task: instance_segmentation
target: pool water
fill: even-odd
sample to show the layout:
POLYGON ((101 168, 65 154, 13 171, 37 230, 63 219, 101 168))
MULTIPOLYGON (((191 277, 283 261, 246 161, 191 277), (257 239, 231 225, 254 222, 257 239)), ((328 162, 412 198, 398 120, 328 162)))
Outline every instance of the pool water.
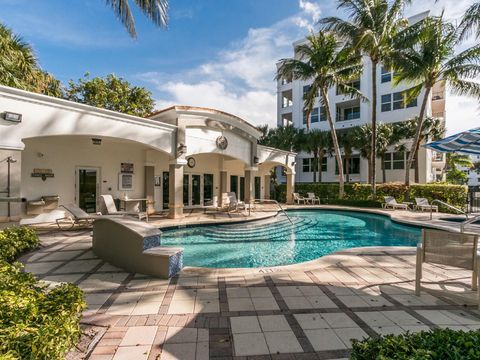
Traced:
POLYGON ((241 267, 246 268, 286 265, 309 261, 340 250, 354 247, 377 246, 415 246, 422 235, 420 228, 401 225, 393 222, 386 216, 358 212, 319 210, 296 210, 288 212, 293 224, 283 215, 268 219, 245 223, 188 227, 181 229, 173 229, 163 230, 161 244, 184 247, 184 265, 189 266, 227 268, 241 267))

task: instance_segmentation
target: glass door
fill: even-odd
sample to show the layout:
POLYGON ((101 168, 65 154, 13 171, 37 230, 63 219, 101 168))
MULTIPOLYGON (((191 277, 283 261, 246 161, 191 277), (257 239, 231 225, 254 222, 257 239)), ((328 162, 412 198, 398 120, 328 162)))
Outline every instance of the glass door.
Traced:
POLYGON ((245 179, 244 177, 240 177, 240 194, 237 193, 237 197, 240 201, 244 201, 245 199, 245 179))
POLYGON ((201 205, 201 176, 196 174, 192 174, 191 177, 191 205, 193 206, 197 206, 201 205))
POLYGON ((95 213, 97 210, 97 199, 99 188, 99 168, 77 168, 77 194, 78 206, 88 213, 95 213))
POLYGON ((163 172, 162 177, 162 209, 168 209, 169 207, 169 172, 163 172))
POLYGON ((234 192, 238 199, 238 176, 232 175, 230 177, 230 192, 234 192))
POLYGON ((261 177, 255 177, 254 182, 254 190, 255 196, 254 194, 255 199, 260 199, 261 197, 261 177))
POLYGON ((184 206, 189 206, 190 194, 189 184, 189 180, 190 176, 188 174, 184 174, 183 177, 183 202, 184 206))
POLYGON ((206 205, 213 204, 213 174, 205 174, 203 175, 204 179, 203 197, 204 205, 206 205))

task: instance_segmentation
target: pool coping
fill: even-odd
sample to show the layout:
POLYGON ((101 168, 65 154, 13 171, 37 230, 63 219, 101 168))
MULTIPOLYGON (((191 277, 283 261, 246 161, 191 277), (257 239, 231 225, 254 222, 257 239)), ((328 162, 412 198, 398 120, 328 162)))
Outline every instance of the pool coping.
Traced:
MULTIPOLYGON (((241 275, 278 272, 305 271, 305 267, 317 269, 326 266, 321 263, 326 261, 326 258, 344 253, 365 251, 369 252, 376 251, 386 251, 392 248, 402 251, 403 250, 411 252, 415 250, 415 247, 399 246, 372 246, 370 247, 358 247, 343 249, 321 257, 308 261, 294 264, 265 267, 247 268, 224 268, 204 267, 186 266, 182 269, 182 273, 187 274, 192 273, 206 275, 210 274, 221 275, 241 275)), ((460 223, 456 223, 448 224, 446 220, 433 219, 436 221, 442 221, 442 223, 427 223, 399 217, 396 210, 390 210, 371 208, 363 208, 334 205, 288 205, 284 208, 287 212, 290 210, 328 210, 349 211, 361 213, 368 213, 388 217, 392 222, 404 225, 425 228, 437 229, 449 231, 460 232, 460 223)), ((179 226, 168 227, 173 229, 189 227, 214 225, 235 224, 261 220, 277 216, 280 211, 275 214, 258 219, 246 219, 236 222, 226 222, 204 223, 199 224, 191 223, 185 226, 179 226)), ((457 216, 452 214, 438 213, 436 214, 442 214, 442 217, 457 216)), ((479 234, 475 232, 464 231, 468 233, 479 234)), ((480 225, 478 230, 480 233, 480 225)), ((424 212, 422 214, 429 214, 424 212)))

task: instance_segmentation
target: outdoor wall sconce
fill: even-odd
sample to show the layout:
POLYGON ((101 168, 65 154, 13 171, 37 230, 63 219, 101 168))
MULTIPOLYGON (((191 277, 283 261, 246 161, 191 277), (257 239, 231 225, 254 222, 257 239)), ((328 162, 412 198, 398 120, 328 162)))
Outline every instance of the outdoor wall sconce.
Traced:
POLYGON ((91 141, 92 139, 92 144, 95 145, 101 145, 102 141, 102 139, 100 138, 92 138, 91 141))
POLYGON ((3 119, 7 121, 14 122, 21 122, 22 118, 22 114, 10 112, 4 112, 3 115, 3 119))
POLYGON ((259 162, 259 157, 258 156, 254 156, 253 159, 254 164, 258 164, 259 162))
POLYGON ((187 146, 185 144, 181 143, 178 146, 177 151, 179 155, 182 155, 186 153, 187 151, 187 146))
POLYGON ((291 166, 295 166, 296 165, 296 161, 293 161, 291 164, 291 166))

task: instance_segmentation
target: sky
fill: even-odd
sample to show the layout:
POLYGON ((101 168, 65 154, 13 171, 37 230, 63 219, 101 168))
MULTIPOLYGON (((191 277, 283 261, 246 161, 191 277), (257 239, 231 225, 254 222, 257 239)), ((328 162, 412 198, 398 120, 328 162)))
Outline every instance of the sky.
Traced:
MULTIPOLYGON (((132 40, 104 0, 0 0, 0 20, 33 46, 42 67, 66 84, 69 79, 76 80, 88 72, 92 76, 103 76, 114 73, 136 85, 148 88, 152 93, 158 109, 177 104, 216 108, 237 115, 254 124, 276 125, 276 83, 274 79, 276 61, 293 55, 292 43, 308 34, 315 26, 316 21, 323 16, 340 15, 333 0, 170 0, 168 29, 155 28, 133 5, 138 38, 132 40)), ((480 109, 478 101, 463 97, 447 95, 447 130, 449 134, 480 126, 480 109)), ((447 17, 454 21, 459 19, 465 10, 474 0, 414 0, 405 13, 411 15, 427 10, 437 14, 444 10, 447 17)), ((474 44, 472 39, 465 46, 474 44)))

